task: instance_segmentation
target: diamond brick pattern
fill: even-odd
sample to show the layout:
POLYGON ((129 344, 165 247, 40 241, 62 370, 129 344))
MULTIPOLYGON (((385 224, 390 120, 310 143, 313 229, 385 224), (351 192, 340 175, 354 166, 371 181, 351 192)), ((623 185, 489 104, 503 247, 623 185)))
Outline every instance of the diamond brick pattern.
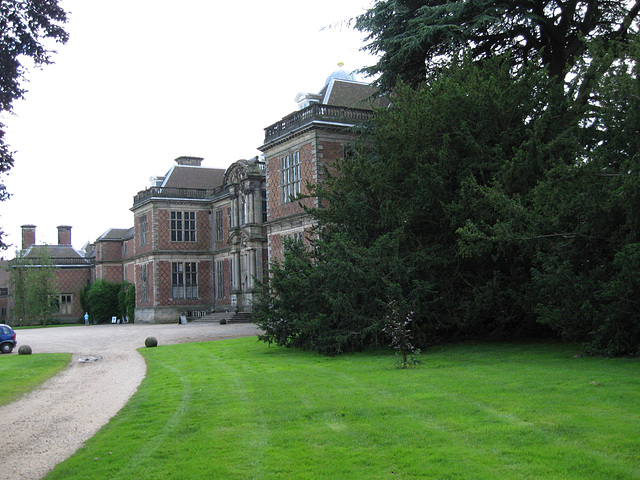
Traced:
POLYGON ((122 265, 96 265, 96 274, 97 278, 103 279, 109 282, 117 283, 123 281, 122 270, 123 272, 122 265))
POLYGON ((97 246, 97 261, 114 262, 118 262, 122 260, 122 242, 117 242, 110 241, 108 242, 100 242, 97 246))
POLYGON ((66 268, 57 270, 58 278, 58 287, 61 294, 72 294, 72 314, 67 316, 55 315, 59 318, 65 317, 78 318, 83 315, 83 313, 79 298, 79 292, 90 282, 91 276, 91 270, 88 268, 66 268))

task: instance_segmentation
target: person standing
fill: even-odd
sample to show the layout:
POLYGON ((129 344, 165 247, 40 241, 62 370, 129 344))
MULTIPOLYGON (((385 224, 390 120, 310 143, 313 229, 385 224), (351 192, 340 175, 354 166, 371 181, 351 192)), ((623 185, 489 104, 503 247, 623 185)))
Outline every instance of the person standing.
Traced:
POLYGON ((85 325, 89 326, 89 316, 88 312, 85 312, 84 317, 85 325))

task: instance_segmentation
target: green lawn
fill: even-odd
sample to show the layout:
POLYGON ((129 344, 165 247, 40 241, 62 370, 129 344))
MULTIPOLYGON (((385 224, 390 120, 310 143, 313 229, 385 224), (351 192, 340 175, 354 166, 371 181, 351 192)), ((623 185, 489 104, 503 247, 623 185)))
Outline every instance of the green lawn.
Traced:
POLYGON ((71 354, 61 353, 59 354, 15 355, 0 355, 0 376, 2 389, 0 387, 0 406, 10 403, 31 390, 56 374, 61 370, 67 366, 71 359, 71 354))
POLYGON ((457 345, 428 350, 422 357, 423 365, 411 370, 395 370, 395 355, 383 352, 348 355, 333 358, 268 346, 251 338, 226 341, 169 346, 141 350, 148 363, 148 375, 128 405, 74 456, 57 467, 46 479, 293 479, 361 480, 366 479, 640 479, 640 363, 629 359, 573 358, 579 349, 574 346, 546 344, 508 345, 457 345))

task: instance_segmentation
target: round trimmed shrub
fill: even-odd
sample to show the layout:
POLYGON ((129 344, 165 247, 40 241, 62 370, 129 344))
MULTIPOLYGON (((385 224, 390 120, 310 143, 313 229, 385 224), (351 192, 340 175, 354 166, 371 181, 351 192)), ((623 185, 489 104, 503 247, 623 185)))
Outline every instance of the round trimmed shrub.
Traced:
POLYGON ((225 325, 227 322, 227 320, 225 319, 221 319, 219 323, 222 325, 225 325))
POLYGON ((158 342, 156 338, 154 337, 147 337, 145 341, 145 346, 148 347, 156 347, 158 344, 158 342))
POLYGON ((32 348, 28 345, 21 345, 18 350, 18 354, 21 355, 31 355, 32 353, 32 348))

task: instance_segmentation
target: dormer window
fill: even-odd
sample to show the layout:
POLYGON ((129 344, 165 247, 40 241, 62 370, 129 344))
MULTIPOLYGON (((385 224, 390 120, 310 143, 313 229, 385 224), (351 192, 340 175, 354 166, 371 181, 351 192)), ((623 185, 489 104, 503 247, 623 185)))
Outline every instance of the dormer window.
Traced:
POLYGON ((150 178, 151 187, 161 187, 165 179, 165 177, 163 176, 154 176, 150 178))
POLYGON ((305 93, 299 93, 296 97, 295 101, 298 105, 299 111, 313 104, 317 104, 321 103, 321 99, 322 99, 321 95, 317 94, 305 93))

